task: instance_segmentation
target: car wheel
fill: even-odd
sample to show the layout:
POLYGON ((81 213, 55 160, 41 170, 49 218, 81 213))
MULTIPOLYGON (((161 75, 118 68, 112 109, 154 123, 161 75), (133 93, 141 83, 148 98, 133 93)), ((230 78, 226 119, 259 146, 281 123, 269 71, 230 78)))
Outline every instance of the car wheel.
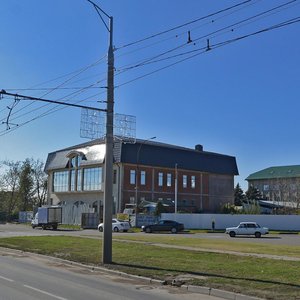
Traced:
POLYGON ((260 238, 261 237, 261 233, 259 232, 255 232, 255 236, 256 238, 260 238))
POLYGON ((118 227, 114 227, 113 231, 115 232, 119 232, 119 228, 118 227))
POLYGON ((103 227, 99 226, 101 227, 98 228, 99 232, 103 232, 103 227))
POLYGON ((236 235, 237 234, 233 231, 232 231, 229 233, 230 237, 235 237, 236 235))
POLYGON ((172 232, 173 234, 177 233, 177 228, 173 227, 171 230, 171 234, 172 232))
POLYGON ((147 227, 145 231, 147 232, 145 233, 151 233, 152 232, 150 227, 147 227))

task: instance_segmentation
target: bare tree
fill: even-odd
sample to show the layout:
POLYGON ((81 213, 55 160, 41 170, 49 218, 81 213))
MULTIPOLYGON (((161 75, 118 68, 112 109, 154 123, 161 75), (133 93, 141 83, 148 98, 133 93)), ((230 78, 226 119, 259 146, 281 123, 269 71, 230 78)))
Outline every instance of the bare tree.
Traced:
POLYGON ((19 195, 20 180, 21 166, 21 162, 19 161, 15 162, 11 161, 6 161, 2 162, 3 167, 4 165, 5 170, 3 175, 1 178, 1 186, 3 191, 6 192, 6 207, 8 219, 10 220, 12 215, 14 211, 18 206, 20 200, 19 195))
POLYGON ((41 160, 37 159, 37 160, 32 159, 31 162, 33 181, 35 188, 36 203, 34 204, 40 207, 45 204, 46 200, 47 188, 47 176, 45 172, 44 171, 44 164, 41 160))

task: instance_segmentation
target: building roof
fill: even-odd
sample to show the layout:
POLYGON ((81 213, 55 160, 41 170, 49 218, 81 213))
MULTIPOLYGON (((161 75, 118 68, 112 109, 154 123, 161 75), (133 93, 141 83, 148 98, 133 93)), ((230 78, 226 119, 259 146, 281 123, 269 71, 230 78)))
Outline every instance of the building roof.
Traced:
POLYGON ((289 178, 300 177, 300 165, 294 165, 290 166, 284 166, 270 167, 254 173, 250 174, 246 179, 247 181, 256 180, 270 179, 289 178))
MULTIPOLYGON (((238 175, 238 171, 235 157, 211 152, 203 151, 201 146, 197 145, 198 150, 157 142, 150 140, 137 140, 135 144, 123 143, 120 141, 115 141, 114 146, 114 163, 121 163, 136 164, 140 165, 173 168, 177 165, 178 169, 183 169, 210 173, 223 174, 238 175)), ((49 152, 45 167, 45 171, 58 169, 67 167, 68 157, 74 153, 83 153, 85 157, 83 164, 90 165, 104 162, 105 154, 104 139, 93 140, 93 141, 70 147, 50 153, 49 152)))

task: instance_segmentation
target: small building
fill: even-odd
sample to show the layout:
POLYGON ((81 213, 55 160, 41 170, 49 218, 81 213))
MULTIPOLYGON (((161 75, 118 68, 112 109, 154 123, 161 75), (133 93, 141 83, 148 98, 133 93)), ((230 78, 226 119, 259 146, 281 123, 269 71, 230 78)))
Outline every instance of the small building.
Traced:
POLYGON ((300 200, 300 165, 293 165, 289 166, 284 166, 270 167, 254 173, 249 175, 246 179, 248 182, 249 187, 252 186, 256 188, 261 192, 262 198, 266 200, 270 203, 281 206, 282 208, 286 208, 290 209, 295 208, 299 208, 300 200))
MULTIPOLYGON (((126 143, 116 140, 114 144, 113 189, 113 213, 122 212, 127 204, 138 204, 145 203, 162 201, 164 205, 169 207, 170 212, 174 211, 175 196, 177 196, 177 212, 218 212, 225 203, 234 203, 234 176, 238 175, 238 171, 235 157, 204 151, 202 146, 198 145, 193 149, 147 140, 136 140, 135 144, 126 143)), ((104 180, 103 168, 105 160, 105 143, 103 139, 98 139, 92 141, 53 152, 48 154, 45 170, 48 175, 48 204, 58 204, 69 205, 71 210, 82 208, 81 210, 87 212, 97 212, 102 215, 104 180)))

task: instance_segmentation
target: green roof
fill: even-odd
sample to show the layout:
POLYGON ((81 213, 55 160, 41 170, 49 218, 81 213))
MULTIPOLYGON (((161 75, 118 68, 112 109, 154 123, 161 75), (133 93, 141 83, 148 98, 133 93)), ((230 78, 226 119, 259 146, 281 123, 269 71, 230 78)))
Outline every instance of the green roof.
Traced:
POLYGON ((293 165, 291 166, 283 166, 273 167, 267 168, 257 172, 250 174, 246 179, 247 181, 251 180, 270 179, 285 178, 300 177, 300 165, 293 165))

